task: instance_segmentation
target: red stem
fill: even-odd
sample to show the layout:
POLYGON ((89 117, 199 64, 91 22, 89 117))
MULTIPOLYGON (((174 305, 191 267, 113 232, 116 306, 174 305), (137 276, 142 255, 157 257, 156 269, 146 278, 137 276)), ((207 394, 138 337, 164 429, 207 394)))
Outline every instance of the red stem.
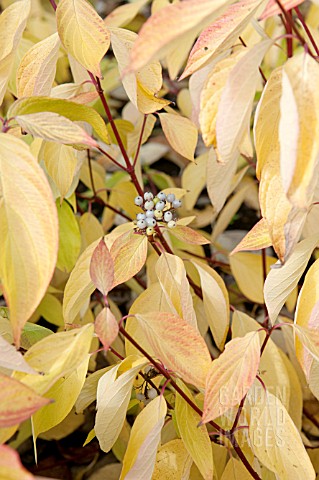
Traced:
POLYGON ((298 7, 295 7, 294 9, 309 39, 312 44, 317 55, 319 56, 319 49, 303 17, 298 7))
POLYGON ((144 132, 147 119, 147 115, 144 115, 143 121, 140 134, 139 139, 135 156, 133 163, 133 167, 137 166, 136 165, 140 150, 142 142, 142 140, 144 132))

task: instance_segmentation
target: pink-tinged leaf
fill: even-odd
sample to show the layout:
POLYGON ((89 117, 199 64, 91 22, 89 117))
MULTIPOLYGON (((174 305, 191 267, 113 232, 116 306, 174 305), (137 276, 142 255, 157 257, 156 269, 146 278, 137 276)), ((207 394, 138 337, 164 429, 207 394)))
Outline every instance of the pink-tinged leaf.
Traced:
MULTIPOLYGON (((282 12, 276 1, 277 0, 269 0, 269 1, 265 9, 260 18, 260 19, 265 20, 265 19, 275 15, 281 14, 282 12)), ((303 0, 281 0, 281 4, 284 8, 286 11, 298 6, 299 5, 305 1, 303 0)))
POLYGON ((226 345, 225 350, 212 364, 207 378, 203 412, 202 423, 206 423, 220 416, 230 408, 236 406, 247 393, 254 381, 258 370, 260 359, 260 344, 258 332, 249 332, 243 337, 233 339, 226 345))
POLYGON ((211 364, 211 360, 209 352, 205 342, 196 329, 177 316, 169 313, 159 312, 140 314, 135 315, 139 322, 147 339, 156 355, 163 363, 165 367, 177 373, 183 380, 201 388, 205 388, 206 377, 211 364))
POLYGON ((28 373, 34 374, 38 374, 25 360, 20 352, 17 351, 15 347, 9 344, 5 339, 0 336, 0 367, 2 367, 13 370, 28 373))
POLYGON ((213 21, 231 2, 231 0, 188 0, 169 5, 159 10, 146 21, 140 31, 139 36, 133 48, 131 55, 131 61, 129 67, 129 71, 135 71, 140 69, 152 60, 157 59, 161 60, 169 53, 174 50, 175 45, 174 41, 183 35, 195 30, 199 31, 213 21))
POLYGON ((186 226, 177 224, 174 228, 168 230, 170 233, 180 240, 181 240, 186 243, 194 245, 203 245, 208 244, 211 242, 202 235, 196 231, 186 226))
POLYGON ((95 331, 99 339, 103 345, 105 350, 107 350, 116 338, 119 331, 119 327, 117 322, 115 318, 110 309, 105 307, 97 316, 94 323, 95 325, 95 331))
POLYGON ((103 238, 102 238, 97 246, 94 251, 91 259, 90 268, 90 275, 93 282, 97 289, 105 296, 106 296, 111 289, 113 284, 114 278, 114 265, 112 257, 107 247, 103 238))
POLYGON ((270 238, 269 233, 267 222, 263 217, 245 236, 241 241, 231 253, 231 255, 241 251, 247 250, 250 251, 258 250, 269 247, 272 243, 270 238))
POLYGON ((187 64, 180 80, 193 73, 217 56, 223 53, 235 43, 236 43, 240 34, 247 25, 256 12, 263 0, 242 0, 242 1, 232 5, 228 8, 226 12, 217 19, 202 32, 191 51, 187 64))
POLYGON ((7 445, 0 445, 0 478, 4 480, 34 480, 35 477, 25 469, 21 463, 18 453, 7 445))
POLYGON ((4 428, 16 425, 27 419, 40 408, 50 403, 50 400, 42 397, 35 393, 33 390, 17 380, 0 373, 0 428, 4 428))

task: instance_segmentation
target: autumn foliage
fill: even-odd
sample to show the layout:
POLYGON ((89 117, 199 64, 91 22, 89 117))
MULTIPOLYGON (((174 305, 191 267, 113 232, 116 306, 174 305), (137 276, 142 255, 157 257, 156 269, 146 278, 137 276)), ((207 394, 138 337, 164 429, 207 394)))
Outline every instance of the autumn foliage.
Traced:
POLYGON ((285 0, 137 0, 125 3, 75 0, 0 0, 0 295, 0 480, 43 479, 38 444, 70 438, 75 431, 83 441, 83 451, 95 444, 96 456, 78 471, 78 479, 175 480, 315 480, 319 474, 319 212, 319 1, 285 0), (28 443, 39 466, 25 466, 23 454, 28 443), (107 460, 108 465, 95 467, 97 459, 107 460))

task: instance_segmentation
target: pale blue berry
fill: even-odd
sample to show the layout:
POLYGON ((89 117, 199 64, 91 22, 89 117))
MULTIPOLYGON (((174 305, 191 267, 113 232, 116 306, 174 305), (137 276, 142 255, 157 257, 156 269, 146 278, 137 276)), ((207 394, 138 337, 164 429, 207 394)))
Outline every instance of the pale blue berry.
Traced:
POLYGON ((181 201, 176 199, 176 201, 175 199, 172 203, 172 205, 174 208, 178 208, 181 207, 182 203, 181 201))
POLYGON ((151 192, 145 192, 144 194, 144 198, 147 202, 148 201, 152 200, 154 196, 153 195, 151 192))
POLYGON ((147 201, 146 201, 144 205, 145 209, 148 210, 152 210, 154 207, 154 202, 151 200, 147 201))
POLYGON ((137 393, 136 396, 137 400, 144 402, 146 399, 145 395, 142 393, 137 393))
POLYGON ((157 222, 156 221, 154 218, 146 218, 145 222, 146 222, 147 227, 155 227, 157 222))
POLYGON ((138 197, 135 197, 134 201, 135 205, 140 206, 143 204, 143 198, 140 196, 136 196, 138 197))
POLYGON ((173 218, 172 212, 170 211, 168 211, 164 213, 164 221, 167 222, 171 221, 173 218))
POLYGON ((166 199, 166 194, 163 192, 159 192, 157 195, 157 197, 160 199, 158 200, 165 201, 166 199))
POLYGON ((168 194, 167 196, 167 200, 170 204, 171 203, 175 200, 175 194, 168 194))
POLYGON ((157 392, 155 388, 151 388, 147 390, 147 395, 148 399, 152 400, 157 397, 157 392))
POLYGON ((144 213, 138 213, 136 216, 137 220, 145 220, 146 216, 144 213))
POLYGON ((147 210, 145 214, 146 216, 146 218, 153 218, 154 216, 154 211, 152 210, 147 210))
POLYGON ((143 220, 139 220, 137 223, 137 227, 140 229, 145 229, 147 226, 146 221, 142 219, 143 220))
POLYGON ((173 220, 169 221, 167 224, 168 228, 174 228, 176 226, 176 222, 173 220))
POLYGON ((164 201, 161 201, 157 202, 156 206, 156 210, 159 210, 160 211, 164 209, 165 207, 165 203, 164 201))

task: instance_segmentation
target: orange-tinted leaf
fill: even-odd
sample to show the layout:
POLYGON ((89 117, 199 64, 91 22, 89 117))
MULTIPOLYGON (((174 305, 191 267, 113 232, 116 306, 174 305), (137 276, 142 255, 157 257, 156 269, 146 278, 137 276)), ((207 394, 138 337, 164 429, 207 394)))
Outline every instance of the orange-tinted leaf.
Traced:
POLYGON ((61 0, 56 11, 58 32, 62 43, 67 51, 85 68, 94 75, 100 78, 102 77, 100 69, 100 62, 108 49, 110 44, 110 38, 108 30, 103 21, 96 12, 90 3, 85 0, 61 0))
POLYGON ((136 71, 154 59, 161 59, 174 49, 174 40, 190 31, 200 29, 200 25, 204 27, 209 24, 212 20, 218 16, 231 0, 215 0, 212 2, 209 0, 190 0, 170 5, 159 10, 147 20, 140 31, 139 36, 132 51, 131 58, 131 62, 129 68, 136 71))
POLYGON ((107 350, 116 338, 119 331, 119 327, 117 322, 114 316, 109 308, 104 307, 102 311, 98 315, 95 320, 95 331, 101 342, 106 350, 107 350))
POLYGON ((50 400, 42 397, 36 393, 33 390, 17 380, 0 373, 0 428, 6 428, 18 424, 27 419, 37 410, 50 402, 50 400))
POLYGON ((202 235, 196 231, 188 227, 183 225, 178 224, 173 228, 168 231, 174 236, 186 243, 188 243, 194 245, 203 245, 208 244, 211 242, 208 240, 202 235))
POLYGON ((111 249, 111 253, 114 263, 114 279, 113 288, 119 284, 127 281, 139 272, 145 263, 147 255, 148 240, 146 236, 133 233, 130 239, 122 245, 115 257, 114 252, 116 248, 117 241, 114 242, 111 249))
POLYGON ((36 478, 24 468, 21 463, 18 453, 7 445, 0 445, 0 478, 4 480, 33 480, 36 478))
POLYGON ((135 314, 153 350, 157 356, 164 364, 168 368, 174 371, 186 381, 200 388, 204 388, 207 374, 211 363, 210 355, 204 340, 195 329, 178 316, 169 313, 159 312, 144 314, 135 314))
POLYGON ((206 423, 220 416, 230 408, 240 403, 241 399, 245 396, 255 379, 258 370, 260 358, 260 344, 258 332, 249 332, 243 337, 233 339, 226 345, 225 350, 212 364, 207 379, 206 385, 202 423, 206 423))
POLYGON ((266 221, 263 217, 245 236, 241 241, 231 253, 231 255, 241 251, 247 250, 252 251, 261 249, 269 247, 271 244, 271 240, 269 235, 268 226, 266 221))
POLYGON ((202 32, 195 44, 191 52, 185 69, 180 80, 193 73, 217 56, 223 53, 237 42, 238 37, 255 13, 258 7, 264 0, 243 0, 230 6, 225 13, 218 18, 208 27, 202 32))
POLYGON ((112 257, 107 247, 103 238, 102 238, 93 253, 90 264, 90 275, 93 282, 98 290, 105 296, 106 296, 112 287, 114 279, 114 265, 112 257))

